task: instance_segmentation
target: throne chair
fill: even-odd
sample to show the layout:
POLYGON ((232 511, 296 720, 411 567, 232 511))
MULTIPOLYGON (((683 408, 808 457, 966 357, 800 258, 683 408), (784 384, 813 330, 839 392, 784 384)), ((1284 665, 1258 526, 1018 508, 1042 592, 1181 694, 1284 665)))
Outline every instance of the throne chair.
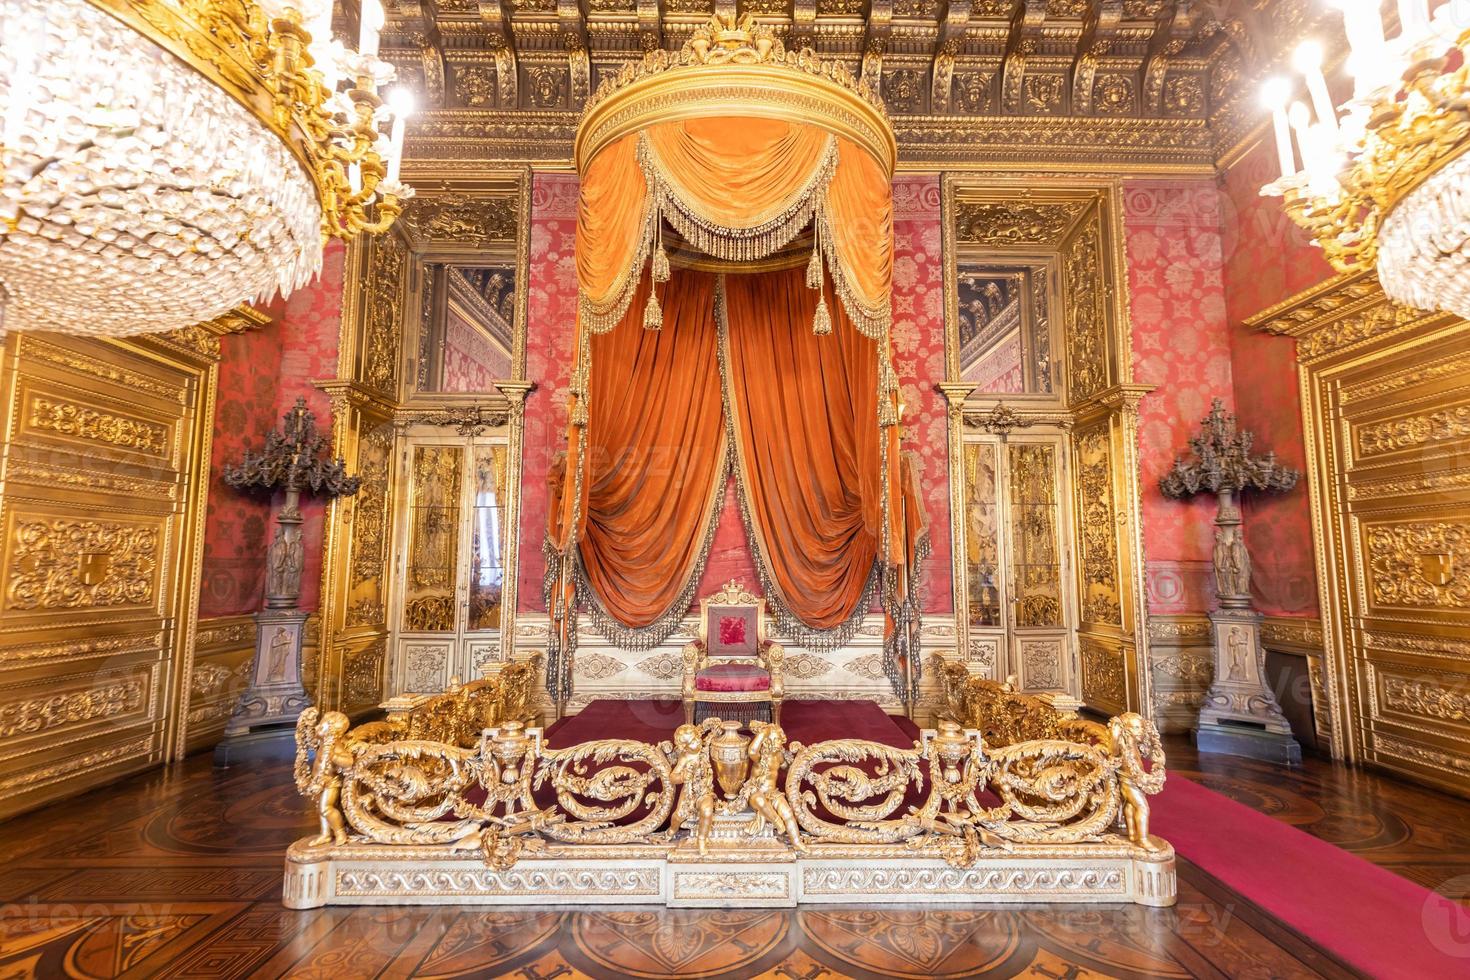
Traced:
POLYGON ((687 723, 694 723, 700 704, 721 706, 699 711, 728 720, 751 721, 769 712, 771 721, 779 723, 783 688, 783 647, 766 637, 765 600, 746 592, 741 584, 731 581, 718 592, 700 600, 699 638, 685 645, 682 696, 687 723))

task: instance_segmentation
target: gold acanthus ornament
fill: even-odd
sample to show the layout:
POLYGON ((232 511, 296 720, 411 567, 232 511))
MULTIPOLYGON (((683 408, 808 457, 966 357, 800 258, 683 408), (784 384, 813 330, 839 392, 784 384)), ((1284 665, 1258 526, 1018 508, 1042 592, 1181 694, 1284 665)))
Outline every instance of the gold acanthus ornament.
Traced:
POLYGON ((802 854, 817 845, 887 848, 900 843, 909 851, 968 867, 984 852, 1021 846, 1127 842, 1147 852, 1167 847, 1149 835, 1147 796, 1159 792, 1165 780, 1165 758, 1154 726, 1136 713, 1121 715, 1106 726, 1061 714, 1040 701, 995 687, 968 690, 962 664, 943 665, 956 714, 907 749, 855 738, 791 745, 779 724, 754 722, 748 736, 719 718, 677 727, 672 740, 655 744, 611 737, 559 749, 546 745, 540 729, 524 725, 525 697, 534 671, 513 663, 497 678, 457 688, 391 720, 350 728, 344 714, 308 709, 297 726, 297 785, 321 815, 321 832, 306 845, 435 845, 480 852, 492 868, 507 869, 524 855, 549 851, 571 857, 583 845, 634 845, 647 854, 802 854), (492 718, 476 736, 477 722, 492 718))

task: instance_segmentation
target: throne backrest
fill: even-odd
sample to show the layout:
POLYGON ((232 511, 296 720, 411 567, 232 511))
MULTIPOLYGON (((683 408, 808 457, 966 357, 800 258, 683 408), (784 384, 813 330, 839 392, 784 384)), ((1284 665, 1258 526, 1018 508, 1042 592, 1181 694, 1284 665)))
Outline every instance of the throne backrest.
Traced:
POLYGON ((701 599, 700 638, 708 657, 758 657, 766 640, 765 627, 765 600, 745 591, 740 583, 731 580, 720 591, 701 599))

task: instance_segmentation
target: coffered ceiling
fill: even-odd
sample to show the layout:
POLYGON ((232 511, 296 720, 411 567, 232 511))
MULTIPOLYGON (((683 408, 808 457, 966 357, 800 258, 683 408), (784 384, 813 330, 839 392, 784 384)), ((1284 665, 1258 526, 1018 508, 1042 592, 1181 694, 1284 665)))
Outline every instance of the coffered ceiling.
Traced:
MULTIPOLYGON (((1258 120, 1249 90, 1281 50, 1323 25, 1323 5, 1309 0, 746 0, 426 0, 389 0, 383 51, 427 104, 411 134, 410 155, 420 160, 502 160, 568 165, 579 110, 603 77, 657 46, 676 51, 713 14, 751 13, 774 27, 789 48, 812 47, 825 58, 840 60, 879 89, 894 120, 905 166, 997 164, 1130 169, 1207 169, 1258 120)), ((356 2, 349 0, 340 23, 354 19, 356 2)))

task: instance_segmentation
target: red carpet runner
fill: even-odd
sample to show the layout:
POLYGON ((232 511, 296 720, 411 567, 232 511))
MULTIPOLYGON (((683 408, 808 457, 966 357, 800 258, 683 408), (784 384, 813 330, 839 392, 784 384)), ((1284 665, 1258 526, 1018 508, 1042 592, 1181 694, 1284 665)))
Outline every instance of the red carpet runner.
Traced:
MULTIPOLYGON (((1153 832, 1170 841, 1178 854, 1314 943, 1372 977, 1429 979, 1470 976, 1470 910, 1368 861, 1176 775, 1153 801, 1153 832)), ((911 746, 919 731, 907 718, 887 716, 873 701, 790 701, 783 708, 782 722, 790 740, 808 744, 832 738, 861 738, 898 746, 911 746)), ((548 743, 560 747, 600 738, 632 738, 654 743, 669 738, 684 716, 678 701, 595 701, 580 713, 548 728, 548 743)))
POLYGON ((1373 977, 1438 978, 1470 976, 1470 910, 1351 853, 1181 777, 1171 776, 1161 794, 1153 799, 1153 832, 1172 843, 1177 853, 1315 943, 1373 977))

